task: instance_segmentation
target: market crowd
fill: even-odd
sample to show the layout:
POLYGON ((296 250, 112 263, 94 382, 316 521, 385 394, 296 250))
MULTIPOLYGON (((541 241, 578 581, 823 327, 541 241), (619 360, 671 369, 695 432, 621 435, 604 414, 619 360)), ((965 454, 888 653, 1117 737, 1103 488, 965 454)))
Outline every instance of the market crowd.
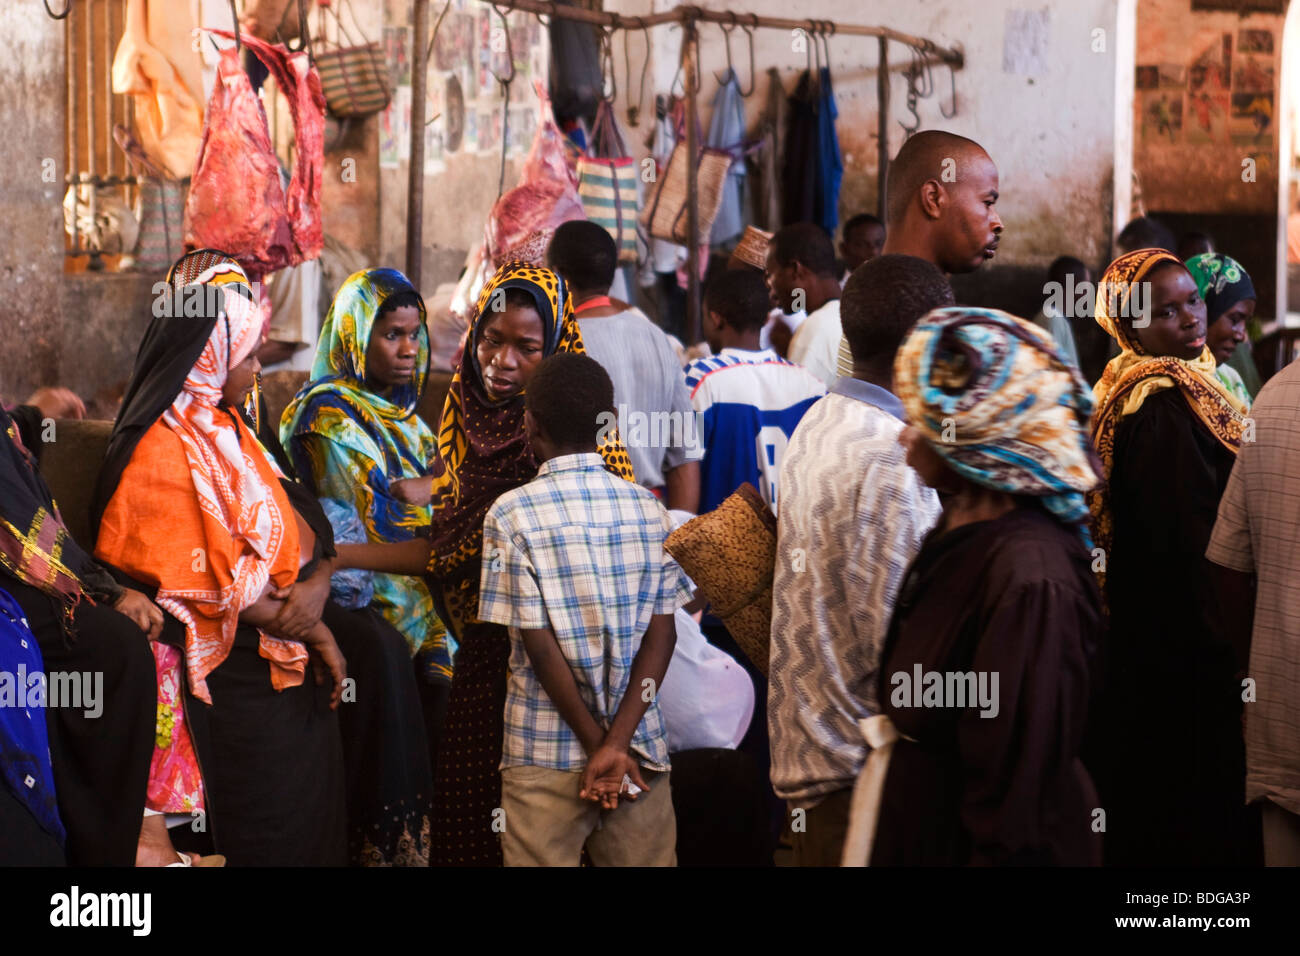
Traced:
MULTIPOLYGON (((101 712, 49 705, 0 682, 0 861, 89 865, 579 865, 769 864, 781 854, 797 865, 1300 865, 1300 423, 1300 363, 1285 367, 1261 389, 1235 370, 1257 296, 1246 269, 1200 236, 1186 253, 1150 219, 1131 224, 1082 316, 1059 294, 1033 320, 957 304, 948 280, 993 258, 1002 232, 996 163, 972 140, 932 130, 911 136, 889 168, 887 216, 849 219, 840 243, 809 222, 747 236, 705 285, 702 347, 688 353, 635 307, 610 295, 619 259, 609 232, 586 220, 560 225, 539 261, 505 261, 481 290, 435 427, 415 413, 430 375, 429 317, 417 289, 393 268, 358 271, 334 294, 308 380, 277 420, 255 388, 265 324, 250 281, 230 251, 192 250, 168 272, 175 300, 201 286, 202 315, 155 314, 140 347, 94 488, 91 541, 71 538, 33 457, 60 393, 47 389, 0 414, 0 672, 102 674, 101 712), (615 409, 699 423, 667 441, 607 426, 615 409)), ((1093 287, 1085 263, 1062 256, 1043 290, 1093 287)))

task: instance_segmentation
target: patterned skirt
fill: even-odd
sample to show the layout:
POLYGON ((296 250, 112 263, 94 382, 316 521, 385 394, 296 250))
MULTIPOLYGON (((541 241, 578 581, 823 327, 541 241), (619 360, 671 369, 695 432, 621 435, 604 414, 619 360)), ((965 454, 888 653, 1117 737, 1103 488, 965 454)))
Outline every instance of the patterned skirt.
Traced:
POLYGON ((432 866, 501 866, 501 781, 499 766, 501 758, 510 643, 506 627, 496 624, 474 623, 465 626, 457 655, 435 778, 432 866))

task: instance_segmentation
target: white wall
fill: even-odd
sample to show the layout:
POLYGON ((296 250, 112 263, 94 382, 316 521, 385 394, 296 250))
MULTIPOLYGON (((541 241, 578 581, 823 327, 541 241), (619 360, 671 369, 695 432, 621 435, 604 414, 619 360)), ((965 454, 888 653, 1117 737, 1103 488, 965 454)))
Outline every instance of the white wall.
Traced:
MULTIPOLYGON (((1007 228, 997 263, 1044 266, 1058 254, 1071 253, 1093 262, 1106 254, 1115 222, 1127 219, 1129 131, 1120 132, 1123 211, 1114 211, 1117 129, 1130 117, 1120 63, 1128 72, 1131 91, 1133 0, 1081 0, 1050 4, 992 0, 976 3, 953 0, 913 0, 906 4, 841 0, 814 0, 793 10, 788 0, 748 0, 743 9, 765 16, 803 15, 849 23, 885 26, 965 48, 966 66, 956 74, 959 113, 952 121, 942 118, 939 103, 949 104, 948 69, 934 69, 935 95, 917 105, 923 128, 942 128, 977 139, 999 165, 1003 197, 998 206, 1007 228), (1009 11, 1047 11, 1047 35, 1039 65, 1026 74, 1004 70, 1004 47, 1009 11), (1124 16, 1131 32, 1128 58, 1116 56, 1124 16)), ((876 39, 842 36, 830 40, 832 72, 840 114, 838 133, 846 168, 840 217, 876 209, 876 39)), ((759 29, 755 49, 760 82, 746 105, 749 122, 756 123, 765 102, 765 68, 777 65, 788 92, 805 66, 805 55, 791 51, 791 35, 783 30, 759 29)), ((676 70, 681 30, 660 26, 653 31, 652 87, 642 112, 652 110, 653 92, 667 91, 676 70)), ((707 129, 708 107, 718 86, 713 74, 726 64, 722 33, 716 24, 700 27, 704 69, 701 118, 707 129)), ((907 119, 905 79, 895 72, 891 81, 890 155, 895 154, 905 138, 898 120, 907 119)), ((632 16, 675 6, 665 0, 607 0, 606 9, 632 16)), ((745 83, 749 64, 743 31, 733 33, 733 60, 745 83)), ((622 122, 629 86, 618 40, 619 117, 622 122)), ((643 41, 638 33, 631 36, 633 86, 640 69, 643 41)), ((907 63, 906 47, 890 44, 891 65, 907 63)), ((648 126, 645 120, 627 139, 639 147, 648 126)), ((707 0, 701 6, 725 11, 733 5, 707 0)))

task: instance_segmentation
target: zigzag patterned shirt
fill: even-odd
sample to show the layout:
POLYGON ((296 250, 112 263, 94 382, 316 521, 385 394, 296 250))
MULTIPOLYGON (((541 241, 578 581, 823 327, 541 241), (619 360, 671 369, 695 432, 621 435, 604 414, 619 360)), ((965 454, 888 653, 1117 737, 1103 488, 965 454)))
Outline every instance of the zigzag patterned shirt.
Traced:
POLYGON ((814 406, 795 431, 780 467, 781 507, 778 519, 768 705, 772 782, 777 796, 807 808, 829 793, 852 786, 869 752, 857 721, 878 713, 875 688, 879 661, 895 599, 905 571, 941 512, 937 496, 906 463, 900 442, 902 406, 890 392, 859 380, 840 378, 828 396, 814 406))

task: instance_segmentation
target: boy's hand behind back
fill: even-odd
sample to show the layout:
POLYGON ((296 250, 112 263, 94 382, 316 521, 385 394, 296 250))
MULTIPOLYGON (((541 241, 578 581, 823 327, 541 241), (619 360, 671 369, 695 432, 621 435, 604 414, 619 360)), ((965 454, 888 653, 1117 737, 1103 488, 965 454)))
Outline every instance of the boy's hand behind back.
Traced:
MULTIPOLYGON (((617 809, 623 781, 625 775, 645 793, 650 789, 640 774, 640 764, 629 752, 603 743, 591 755, 584 769, 579 797, 601 803, 603 809, 617 809)), ((637 799, 637 795, 626 793, 625 798, 632 801, 637 799)))

